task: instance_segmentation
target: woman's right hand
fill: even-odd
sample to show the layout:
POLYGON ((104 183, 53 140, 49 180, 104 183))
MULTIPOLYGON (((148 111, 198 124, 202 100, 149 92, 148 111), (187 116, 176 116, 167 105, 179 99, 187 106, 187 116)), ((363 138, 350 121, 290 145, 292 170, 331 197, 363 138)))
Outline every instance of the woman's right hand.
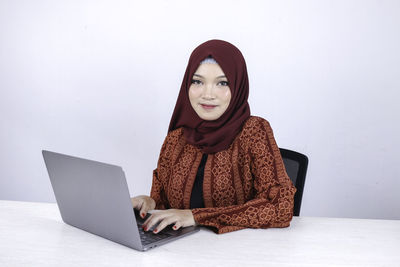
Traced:
POLYGON ((138 196, 131 198, 131 201, 134 209, 139 210, 140 215, 143 219, 144 218, 149 210, 151 210, 155 209, 156 205, 155 201, 150 197, 145 195, 142 195, 138 196))

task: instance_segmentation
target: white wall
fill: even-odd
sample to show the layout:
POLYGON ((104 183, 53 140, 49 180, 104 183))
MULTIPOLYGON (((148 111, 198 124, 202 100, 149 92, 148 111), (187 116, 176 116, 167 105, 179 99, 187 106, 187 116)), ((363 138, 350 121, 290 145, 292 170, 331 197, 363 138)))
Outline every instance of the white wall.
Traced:
POLYGON ((46 149, 120 165, 125 169, 132 195, 148 193, 159 150, 166 132, 189 55, 198 44, 213 38, 224 39, 239 47, 247 60, 250 82, 250 104, 254 115, 262 116, 271 122, 279 146, 297 150, 308 155, 310 159, 301 215, 400 219, 399 105, 400 73, 400 1, 390 1, 243 1, 44 1, 0 0, 0 199, 36 201, 55 201, 40 151, 46 149))

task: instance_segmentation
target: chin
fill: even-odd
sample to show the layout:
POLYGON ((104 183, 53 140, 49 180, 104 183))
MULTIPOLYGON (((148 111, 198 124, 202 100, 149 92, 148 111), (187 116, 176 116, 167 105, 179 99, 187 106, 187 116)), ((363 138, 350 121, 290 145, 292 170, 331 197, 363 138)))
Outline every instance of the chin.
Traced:
POLYGON ((219 115, 209 116, 199 115, 200 118, 204 120, 209 121, 217 120, 220 116, 221 115, 217 116, 219 115))

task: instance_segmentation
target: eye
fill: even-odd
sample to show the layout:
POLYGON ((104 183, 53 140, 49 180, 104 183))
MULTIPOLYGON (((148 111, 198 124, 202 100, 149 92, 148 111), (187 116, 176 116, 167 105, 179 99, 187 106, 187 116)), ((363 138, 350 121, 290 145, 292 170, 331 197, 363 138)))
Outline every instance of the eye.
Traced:
POLYGON ((197 79, 196 79, 192 79, 191 84, 199 85, 203 83, 199 80, 197 79))
POLYGON ((228 86, 229 85, 228 81, 220 81, 220 83, 219 81, 217 85, 224 86, 228 86))

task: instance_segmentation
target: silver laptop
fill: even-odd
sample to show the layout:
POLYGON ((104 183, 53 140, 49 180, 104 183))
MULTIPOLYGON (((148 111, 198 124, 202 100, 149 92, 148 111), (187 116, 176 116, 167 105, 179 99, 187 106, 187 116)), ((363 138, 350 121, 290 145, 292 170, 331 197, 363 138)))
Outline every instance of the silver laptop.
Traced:
POLYGON ((158 234, 153 234, 152 231, 144 232, 141 226, 144 221, 132 207, 130 196, 124 173, 121 167, 43 150, 42 152, 63 222, 83 230, 121 244, 137 250, 144 251, 169 242, 198 231, 200 227, 186 227, 175 231, 169 226, 158 234))

